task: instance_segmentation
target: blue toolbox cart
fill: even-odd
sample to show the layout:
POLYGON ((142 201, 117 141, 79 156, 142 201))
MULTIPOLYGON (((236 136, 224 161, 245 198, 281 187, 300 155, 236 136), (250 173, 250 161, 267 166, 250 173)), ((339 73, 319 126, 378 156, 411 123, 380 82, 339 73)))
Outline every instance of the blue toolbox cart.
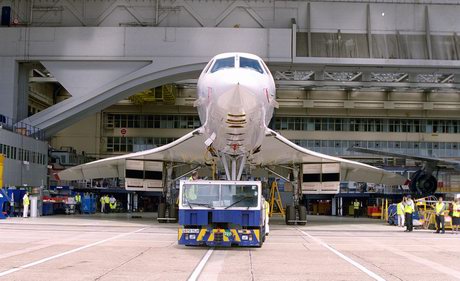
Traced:
POLYGON ((81 203, 81 209, 82 213, 89 214, 94 214, 96 211, 96 204, 97 204, 95 195, 93 194, 85 194, 80 198, 82 198, 81 203))
POLYGON ((5 219, 9 216, 10 210, 10 199, 5 189, 0 188, 0 219, 5 219))

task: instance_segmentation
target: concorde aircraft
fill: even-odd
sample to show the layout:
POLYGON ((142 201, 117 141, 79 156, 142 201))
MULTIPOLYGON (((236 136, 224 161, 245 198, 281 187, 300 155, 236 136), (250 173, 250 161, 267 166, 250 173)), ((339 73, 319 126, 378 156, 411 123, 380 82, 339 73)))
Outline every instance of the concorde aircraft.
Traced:
POLYGON ((197 86, 197 98, 194 104, 197 108, 202 125, 201 127, 166 145, 152 149, 99 160, 70 168, 59 173, 60 180, 74 180, 125 177, 126 163, 129 160, 153 161, 167 163, 186 163, 197 166, 206 164, 206 155, 210 155, 219 162, 219 166, 225 173, 228 180, 240 180, 244 167, 267 167, 279 165, 287 166, 311 164, 319 165, 333 163, 339 167, 340 181, 356 181, 392 185, 403 185, 407 178, 369 165, 323 154, 300 147, 268 127, 269 123, 278 104, 276 100, 274 79, 263 60, 256 55, 245 53, 226 53, 217 55, 210 60, 200 75, 197 86))

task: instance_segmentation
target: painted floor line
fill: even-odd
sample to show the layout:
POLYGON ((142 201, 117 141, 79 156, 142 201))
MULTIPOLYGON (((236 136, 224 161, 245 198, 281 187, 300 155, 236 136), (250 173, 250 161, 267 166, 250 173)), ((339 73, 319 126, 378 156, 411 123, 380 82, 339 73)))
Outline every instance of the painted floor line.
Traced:
POLYGON ((143 231, 144 230, 148 228, 146 227, 145 227, 132 232, 124 233, 102 240, 93 243, 80 247, 55 255, 24 265, 14 268, 1 272, 0 273, 0 277, 2 277, 21 270, 38 265, 51 260, 70 254, 98 245, 103 243, 123 237, 132 234, 143 231))
POLYGON ((82 239, 86 236, 86 234, 82 234, 84 235, 75 236, 71 238, 68 238, 56 241, 55 239, 46 240, 43 242, 39 242, 40 244, 36 246, 32 247, 29 247, 22 249, 10 252, 8 252, 4 254, 0 254, 0 260, 3 259, 23 254, 25 254, 39 250, 43 249, 60 244, 62 244, 72 242, 77 240, 82 239))
POLYGON ((327 244, 318 238, 317 238, 298 228, 296 229, 306 236, 329 250, 338 256, 351 264, 372 278, 379 281, 386 281, 384 278, 378 275, 365 267, 357 262, 346 256, 337 250, 331 247, 327 244))
POLYGON ((209 249, 199 263, 190 276, 187 281, 196 281, 204 268, 204 267, 212 254, 214 250, 212 247, 211 249, 209 249))
POLYGON ((424 258, 417 256, 408 252, 403 251, 393 247, 388 246, 384 247, 391 252, 400 256, 431 268, 441 273, 448 275, 455 278, 455 279, 460 280, 460 272, 442 264, 428 260, 424 258))

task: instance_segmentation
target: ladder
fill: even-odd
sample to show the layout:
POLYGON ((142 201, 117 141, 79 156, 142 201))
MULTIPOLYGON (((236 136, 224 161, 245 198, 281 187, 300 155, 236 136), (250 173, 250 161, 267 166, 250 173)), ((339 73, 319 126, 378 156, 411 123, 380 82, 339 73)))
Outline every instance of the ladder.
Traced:
POLYGON ((281 214, 284 218, 285 214, 285 213, 282 202, 281 197, 278 186, 276 179, 272 184, 271 186, 270 193, 270 208, 269 217, 272 217, 273 214, 281 214), (278 208, 275 208, 275 202, 276 203, 276 207, 278 208))

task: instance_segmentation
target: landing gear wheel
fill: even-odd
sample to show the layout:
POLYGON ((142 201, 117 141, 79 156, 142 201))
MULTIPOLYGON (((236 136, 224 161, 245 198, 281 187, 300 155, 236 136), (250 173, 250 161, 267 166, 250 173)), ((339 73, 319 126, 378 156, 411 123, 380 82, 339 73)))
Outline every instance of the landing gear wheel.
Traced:
POLYGON ((173 204, 169 206, 169 218, 173 220, 171 220, 169 221, 174 223, 177 222, 177 209, 175 205, 173 204))
POLYGON ((301 221, 296 224, 302 225, 306 225, 306 216, 307 218, 306 211, 306 207, 304 206, 299 206, 298 208, 299 216, 299 220, 301 221))
MULTIPOLYGON (((166 212, 166 204, 164 203, 160 203, 158 206, 158 218, 165 218, 166 212)), ((159 223, 163 223, 166 221, 162 220, 159 220, 159 223)))
POLYGON ((288 205, 286 207, 286 224, 289 225, 294 225, 295 223, 296 222, 292 222, 296 219, 296 210, 294 206, 288 205))

